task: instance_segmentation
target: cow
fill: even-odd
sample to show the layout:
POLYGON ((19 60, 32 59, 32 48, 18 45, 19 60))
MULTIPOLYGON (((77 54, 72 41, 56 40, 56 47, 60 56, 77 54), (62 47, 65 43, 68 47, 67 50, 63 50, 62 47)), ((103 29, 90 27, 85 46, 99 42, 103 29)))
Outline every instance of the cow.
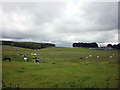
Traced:
POLYGON ((39 65, 39 56, 37 60, 37 57, 34 58, 34 63, 38 63, 39 65))
POLYGON ((11 59, 9 57, 5 57, 4 56, 3 61, 8 60, 9 60, 10 63, 11 59))
POLYGON ((92 57, 92 55, 89 55, 89 57, 92 57))
POLYGON ((80 59, 83 59, 81 56, 80 59))
POLYGON ((23 56, 22 52, 20 55, 23 56))
POLYGON ((110 60, 112 57, 113 56, 110 56, 110 60))
POLYGON ((36 56, 36 53, 33 54, 36 56))
POLYGON ((88 57, 89 56, 86 56, 86 60, 88 57))
POLYGON ((27 57, 24 57, 24 61, 27 61, 27 57))
POLYGON ((98 59, 100 56, 97 56, 98 59))
POLYGON ((34 53, 32 53, 30 54, 36 56, 38 54, 34 53))
POLYGON ((34 61, 39 64, 39 60, 37 59, 34 61))

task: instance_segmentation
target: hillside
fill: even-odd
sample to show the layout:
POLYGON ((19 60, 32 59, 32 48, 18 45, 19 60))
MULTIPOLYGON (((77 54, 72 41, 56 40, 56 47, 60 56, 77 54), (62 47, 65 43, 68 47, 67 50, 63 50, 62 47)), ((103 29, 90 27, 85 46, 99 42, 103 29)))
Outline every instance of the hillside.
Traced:
POLYGON ((72 48, 54 47, 50 47, 38 50, 26 49, 17 47, 9 46, 4 46, 3 44, 2 53, 2 57, 9 57, 11 58, 11 62, 6 61, 2 62, 2 66, 3 70, 2 69, 3 81, 4 83, 3 88, 9 87, 10 85, 15 88, 18 87, 18 83, 20 88, 117 88, 118 86, 118 81, 120 77, 118 77, 118 62, 117 64, 118 51, 114 50, 92 50, 85 48, 72 48), (40 64, 34 63, 33 62, 32 58, 31 53, 37 53, 36 57, 40 57, 40 64), (27 58, 28 58, 28 62, 24 62, 23 57, 19 55, 17 57, 16 55, 17 53, 21 53, 26 54, 27 58), (112 54, 116 54, 111 59, 108 57, 112 55, 112 54), (93 56, 91 57, 90 57, 86 59, 85 57, 91 55, 93 56), (99 54, 100 58, 96 58, 99 54), (80 57, 84 57, 81 60, 80 57))

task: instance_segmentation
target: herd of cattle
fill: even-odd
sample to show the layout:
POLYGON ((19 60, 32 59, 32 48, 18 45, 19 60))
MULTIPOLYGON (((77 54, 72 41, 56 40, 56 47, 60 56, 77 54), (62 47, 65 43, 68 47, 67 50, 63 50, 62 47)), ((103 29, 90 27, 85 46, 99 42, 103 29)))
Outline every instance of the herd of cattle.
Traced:
MULTIPOLYGON (((38 63, 39 65, 39 58, 40 60, 39 56, 37 59, 36 55, 38 54, 34 53, 31 53, 31 56, 36 56, 34 57, 33 58, 34 63, 38 63)), ((19 56, 17 55, 21 55, 26 63, 27 60, 28 61, 26 54, 21 54, 23 53, 18 54, 18 53, 15 55, 19 56)), ((3 61, 8 60, 9 60, 9 63, 11 61, 10 57, 5 57, 4 56, 3 61)))
MULTIPOLYGON (((92 57, 92 55, 89 55, 85 57, 86 59, 92 57)), ((110 60, 114 55, 115 57, 115 54, 111 54, 113 55, 109 56, 110 60)), ((100 56, 96 56, 96 58, 100 58, 100 56)), ((83 59, 83 57, 80 57, 80 59, 83 59)))
MULTIPOLYGON (((34 57, 33 57, 33 61, 34 63, 38 63, 39 65, 40 58, 38 57, 37 59, 36 55, 38 54, 35 53, 31 53, 31 56, 36 56, 34 57)), ((26 54, 19 53, 21 54, 15 54, 17 55, 21 55, 26 63, 27 60, 28 61, 26 54)), ((92 57, 92 55, 89 55, 85 57, 80 57, 80 59, 82 59, 86 58, 87 59, 92 57)), ((3 61, 8 60, 9 60, 10 63, 11 59, 9 57, 5 57, 4 56, 3 61)), ((115 54, 111 54, 113 55, 109 56, 110 60, 114 55, 115 57, 115 54)), ((96 56, 96 58, 100 58, 100 56, 96 56)))

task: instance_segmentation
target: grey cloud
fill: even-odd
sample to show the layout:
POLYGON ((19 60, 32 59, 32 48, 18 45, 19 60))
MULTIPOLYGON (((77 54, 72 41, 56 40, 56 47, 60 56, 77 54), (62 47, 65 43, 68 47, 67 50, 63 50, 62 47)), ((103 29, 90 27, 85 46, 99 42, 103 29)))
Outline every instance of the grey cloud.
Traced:
POLYGON ((95 31, 102 31, 106 30, 110 31, 114 29, 117 29, 118 26, 117 21, 118 23, 118 19, 117 17, 118 13, 117 9, 118 11, 117 3, 86 3, 88 4, 84 3, 83 8, 82 6, 82 10, 81 7, 79 8, 85 13, 81 16, 80 12, 82 11, 80 11, 76 14, 79 14, 75 16, 76 17, 72 19, 74 20, 68 20, 70 19, 64 20, 63 21, 65 22, 61 23, 60 22, 60 26, 58 23, 58 32, 63 32, 64 34, 65 30, 67 33, 68 31, 74 33, 74 32, 78 33, 84 31, 82 32, 89 31, 87 32, 92 31, 92 32, 95 31), (77 20, 75 18, 78 17, 77 20))
POLYGON ((103 43, 112 42, 117 42, 117 38, 116 40, 117 34, 117 19, 118 21, 117 14, 117 3, 85 3, 79 4, 78 2, 78 7, 76 8, 76 12, 67 10, 68 8, 67 4, 63 3, 54 3, 56 2, 50 3, 51 2, 43 3, 35 3, 31 2, 31 3, 26 2, 28 3, 23 2, 25 3, 3 3, 3 7, 2 7, 0 12, 3 16, 3 22, 0 21, 0 25, 1 23, 3 25, 2 30, 2 37, 14 40, 28 41, 45 42, 50 42, 54 43, 58 46, 71 46, 73 42, 100 42, 105 42, 103 43))
POLYGON ((101 25, 101 29, 105 29, 109 30, 116 29, 118 25, 117 23, 118 21, 118 3, 114 2, 109 2, 99 3, 95 2, 97 3, 92 3, 88 4, 88 6, 81 8, 83 9, 85 13, 84 12, 84 17, 85 15, 87 19, 88 16, 88 19, 95 21, 96 24, 100 24, 101 25))

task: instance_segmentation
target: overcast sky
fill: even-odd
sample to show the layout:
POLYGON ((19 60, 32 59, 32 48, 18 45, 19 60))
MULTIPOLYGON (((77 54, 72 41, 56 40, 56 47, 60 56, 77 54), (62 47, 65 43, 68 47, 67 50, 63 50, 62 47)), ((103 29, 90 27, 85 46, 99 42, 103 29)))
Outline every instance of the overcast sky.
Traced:
POLYGON ((100 45, 105 45, 109 43, 113 44, 118 43, 118 3, 116 2, 79 2, 76 0, 72 0, 68 2, 21 2, 14 3, 16 2, 8 2, 2 3, 2 7, 0 7, 0 16, 2 17, 0 21, 0 25, 2 30, 2 40, 3 40, 26 41, 48 43, 53 43, 57 45, 55 46, 62 47, 71 47, 73 42, 96 42, 100 45))

